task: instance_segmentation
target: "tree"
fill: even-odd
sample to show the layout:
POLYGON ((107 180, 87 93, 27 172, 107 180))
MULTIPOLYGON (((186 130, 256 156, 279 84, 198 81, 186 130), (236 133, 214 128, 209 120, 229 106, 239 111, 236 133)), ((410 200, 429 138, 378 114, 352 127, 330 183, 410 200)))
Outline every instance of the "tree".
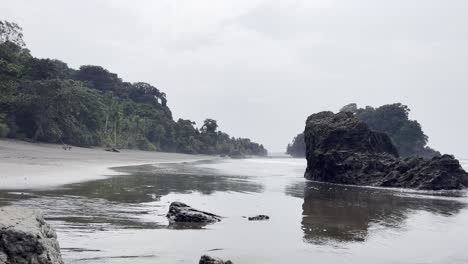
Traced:
POLYGON ((100 142, 97 132, 101 129, 103 113, 103 106, 100 101, 100 95, 93 91, 83 86, 78 82, 53 79, 54 80, 36 81, 30 81, 22 83, 18 89, 19 93, 16 100, 15 119, 20 133, 31 139, 36 140, 57 143, 61 142, 79 145, 94 145, 100 142))
MULTIPOLYGON (((402 157, 417 156, 425 158, 429 158, 440 155, 440 153, 427 146, 428 140, 428 136, 424 133, 420 124, 415 120, 410 120, 409 115, 410 111, 409 107, 400 103, 381 106, 377 108, 367 106, 364 108, 358 108, 356 104, 350 104, 343 107, 340 111, 354 113, 356 117, 366 123, 372 130, 386 133, 392 140, 399 153, 402 157)), ((298 156, 303 157, 305 154, 305 149, 304 134, 299 134, 293 141, 293 143, 287 146, 287 153, 293 156, 298 156)))
POLYGON ((112 73, 100 66, 87 65, 81 66, 79 70, 75 72, 74 79, 84 82, 90 87, 102 91, 115 91, 122 88, 122 81, 116 73, 112 73))
POLYGON ((304 135, 305 134, 301 133, 294 138, 292 143, 290 144, 288 144, 286 153, 294 157, 305 157, 306 149, 304 135))
POLYGON ((373 130, 388 134, 397 148, 402 157, 413 156, 430 157, 439 155, 441 154, 435 151, 431 152, 426 146, 428 141, 428 136, 423 131, 421 125, 417 121, 409 119, 410 108, 407 106, 400 103, 385 105, 375 108, 368 106, 363 109, 357 109, 355 115, 369 126, 373 130))
POLYGON ((67 64, 64 63, 58 60, 45 59, 41 59, 31 58, 25 65, 23 72, 23 78, 31 80, 35 80, 58 79, 66 79, 71 75, 72 71, 68 68, 67 64))
POLYGON ((218 129, 217 121, 207 118, 199 130, 191 120, 179 119, 176 123, 168 106, 166 94, 150 84, 142 82, 131 83, 122 81, 118 75, 99 66, 85 65, 76 70, 69 68, 66 63, 57 60, 34 58, 26 48, 22 38, 21 28, 17 24, 6 22, 0 22, 0 137, 8 136, 14 138, 26 139, 55 143, 64 143, 85 146, 106 146, 198 154, 228 154, 234 151, 247 155, 267 155, 264 147, 247 139, 235 139, 218 129))
POLYGON ((209 118, 204 120, 204 124, 201 129, 201 130, 203 133, 214 134, 216 131, 218 127, 217 122, 216 120, 210 119, 209 118))
POLYGON ((25 42, 23 40, 22 28, 17 24, 12 22, 4 21, 0 21, 0 44, 2 44, 6 42, 11 42, 20 47, 24 47, 25 46, 25 42))

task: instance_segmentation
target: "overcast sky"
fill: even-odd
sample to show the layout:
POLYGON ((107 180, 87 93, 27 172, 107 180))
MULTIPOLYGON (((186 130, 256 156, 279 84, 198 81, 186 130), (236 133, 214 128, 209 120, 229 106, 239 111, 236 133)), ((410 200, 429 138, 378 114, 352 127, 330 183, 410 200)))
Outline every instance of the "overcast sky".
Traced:
POLYGON ((234 136, 248 137, 264 144, 271 151, 283 151, 294 135, 303 130, 306 117, 310 114, 324 110, 336 111, 344 105, 355 101, 360 106, 402 102, 412 109, 411 118, 419 120, 430 139, 430 145, 443 152, 456 154, 460 158, 468 158, 468 86, 468 0, 283 0, 208 0, 86 0, 74 1, 52 0, 2 0, 0 18, 19 23, 23 27, 26 43, 34 56, 60 59, 75 68, 85 64, 100 65, 117 74, 128 82, 142 81, 150 83, 167 93, 170 106, 175 116, 195 120, 198 124, 206 117, 217 119, 221 129, 234 136))

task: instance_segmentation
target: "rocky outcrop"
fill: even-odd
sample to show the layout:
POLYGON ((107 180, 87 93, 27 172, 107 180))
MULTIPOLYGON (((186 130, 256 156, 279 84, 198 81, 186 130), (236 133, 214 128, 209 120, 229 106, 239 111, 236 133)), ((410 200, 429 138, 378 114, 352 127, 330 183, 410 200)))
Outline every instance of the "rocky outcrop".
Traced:
POLYGON ((0 208, 0 264, 62 264, 63 262, 61 257, 59 244, 57 240, 57 236, 54 230, 46 223, 42 214, 37 210, 33 210, 24 208, 10 207, 0 208))
POLYGON ((203 256, 202 256, 199 262, 199 264, 232 264, 234 263, 229 260, 227 261, 224 261, 218 258, 215 258, 205 255, 203 256))
POLYGON ((391 140, 386 134, 371 131, 365 123, 354 117, 352 113, 343 112, 336 114, 329 112, 323 112, 309 116, 307 120, 305 132, 307 167, 305 177, 311 180, 343 184, 380 186, 410 188, 430 190, 455 189, 460 189, 468 186, 468 175, 462 168, 459 162, 453 156, 445 155, 428 160, 413 157, 404 159, 400 159, 397 151, 391 140))
POLYGON ((193 223, 208 224, 217 222, 221 221, 221 217, 217 215, 197 210, 183 203, 179 202, 174 202, 170 205, 168 214, 166 215, 170 223, 193 223))

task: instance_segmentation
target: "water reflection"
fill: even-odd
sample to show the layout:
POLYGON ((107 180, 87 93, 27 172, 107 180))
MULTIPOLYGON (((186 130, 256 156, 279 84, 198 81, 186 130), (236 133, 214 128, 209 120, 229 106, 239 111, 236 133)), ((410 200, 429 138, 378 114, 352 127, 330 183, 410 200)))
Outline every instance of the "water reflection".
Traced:
POLYGON ((207 195, 217 191, 248 192, 259 192, 263 190, 262 185, 251 181, 246 177, 229 177, 212 174, 208 171, 187 165, 183 166, 169 166, 157 168, 147 165, 144 166, 120 168, 119 171, 131 174, 131 176, 115 177, 107 179, 70 185, 65 189, 49 192, 58 195, 73 195, 82 196, 90 198, 98 198, 110 201, 124 203, 140 203, 149 202, 157 200, 162 196, 172 193, 189 193, 195 191, 207 195))
POLYGON ((454 199, 443 197, 428 197, 423 195, 406 193, 400 191, 371 188, 362 188, 350 186, 342 186, 308 182, 288 186, 287 194, 305 199, 303 205, 302 229, 304 233, 304 240, 310 243, 319 244, 342 242, 361 242, 366 240, 372 232, 371 230, 377 230, 381 227, 399 229, 403 227, 406 219, 412 212, 425 211, 435 214, 449 217, 457 213, 467 205, 454 199))
POLYGON ((154 228, 167 227, 166 223, 161 224, 167 209, 162 209, 165 205, 154 203, 146 204, 150 202, 159 201, 161 197, 172 193, 186 193, 197 192, 205 195, 209 195, 215 192, 262 192, 264 187, 260 184, 252 181, 247 177, 222 176, 211 173, 207 170, 200 169, 189 165, 168 166, 161 167, 144 166, 120 168, 119 170, 131 175, 115 177, 93 181, 67 185, 57 190, 32 191, 0 192, 0 206, 11 204, 39 208, 44 211, 49 220, 57 221, 59 226, 64 225, 68 228, 78 228, 98 230, 105 230, 113 228, 154 228))

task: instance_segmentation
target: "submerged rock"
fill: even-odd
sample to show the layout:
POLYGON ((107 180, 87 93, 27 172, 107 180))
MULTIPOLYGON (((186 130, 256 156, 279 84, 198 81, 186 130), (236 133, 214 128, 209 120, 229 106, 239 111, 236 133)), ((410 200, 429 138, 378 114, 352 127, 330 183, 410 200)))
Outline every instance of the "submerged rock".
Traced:
POLYGON ((428 160, 413 157, 404 159, 400 159, 397 151, 390 138, 385 134, 373 131, 363 122, 358 119, 351 113, 342 112, 337 114, 330 112, 322 112, 310 116, 307 120, 305 132, 307 166, 305 177, 311 180, 343 184, 380 186, 410 188, 430 190, 455 189, 460 189, 468 186, 468 175, 462 168, 458 160, 448 154, 428 160))
POLYGON ((248 220, 251 221, 262 221, 269 220, 270 218, 269 216, 265 215, 259 215, 252 217, 248 217, 248 220))
POLYGON ((37 210, 14 207, 4 207, 0 209, 0 264, 30 263, 33 264, 62 264, 63 262, 61 257, 59 244, 57 240, 57 236, 54 230, 46 223, 42 214, 37 210))
POLYGON ((199 262, 199 264, 232 264, 234 263, 229 260, 227 261, 224 261, 218 258, 215 258, 205 255, 203 256, 202 256, 199 262))
POLYGON ((217 215, 197 210, 183 203, 179 202, 174 202, 170 205, 168 214, 166 216, 170 223, 199 223, 206 224, 213 223, 221 221, 221 217, 217 215))

